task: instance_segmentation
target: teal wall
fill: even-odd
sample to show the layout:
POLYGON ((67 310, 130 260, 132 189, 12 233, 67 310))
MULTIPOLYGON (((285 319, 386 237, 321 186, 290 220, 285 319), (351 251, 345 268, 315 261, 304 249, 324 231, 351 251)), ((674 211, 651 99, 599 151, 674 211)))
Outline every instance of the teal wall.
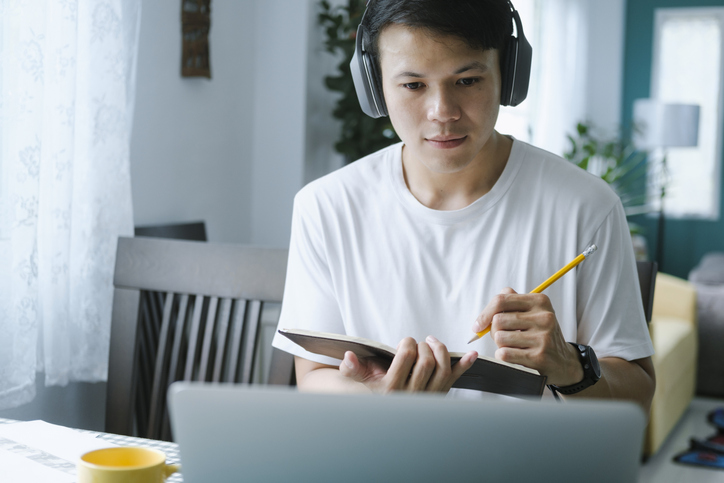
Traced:
MULTIPOLYGON (((632 108, 635 99, 649 97, 653 44, 654 22, 654 12, 656 8, 724 6, 724 0, 627 0, 626 12, 623 104, 622 109, 622 126, 631 126, 632 108)), ((662 261, 663 271, 686 279, 689 272, 697 264, 705 253, 712 251, 724 251, 724 220, 720 219, 715 221, 681 220, 667 219, 665 223, 664 257, 662 261)), ((650 254, 655 256, 657 221, 647 216, 630 217, 630 221, 640 225, 645 229, 650 254)), ((724 202, 720 210, 724 216, 724 202)), ((724 188, 724 178, 720 186, 724 188)))

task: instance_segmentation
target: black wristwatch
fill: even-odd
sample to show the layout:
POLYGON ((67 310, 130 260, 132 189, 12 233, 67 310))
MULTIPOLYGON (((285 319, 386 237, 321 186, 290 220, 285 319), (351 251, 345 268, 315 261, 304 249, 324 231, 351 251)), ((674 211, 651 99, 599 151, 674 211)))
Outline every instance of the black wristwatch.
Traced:
POLYGON ((575 394, 595 384, 601 377, 601 369, 596 355, 594 351, 590 346, 569 342, 572 345, 577 349, 581 365, 583 369, 584 375, 583 379, 579 383, 561 387, 551 384, 547 386, 552 392, 556 399, 559 399, 558 393, 566 395, 575 394))

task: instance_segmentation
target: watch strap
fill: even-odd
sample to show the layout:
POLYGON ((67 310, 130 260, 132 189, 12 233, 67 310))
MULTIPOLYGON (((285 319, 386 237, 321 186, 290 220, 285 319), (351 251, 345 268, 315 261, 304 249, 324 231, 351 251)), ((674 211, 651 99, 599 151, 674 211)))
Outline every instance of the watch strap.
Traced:
POLYGON ((570 395, 575 394, 595 384, 598 380, 591 367, 590 368, 591 361, 584 358, 584 351, 588 352, 593 350, 591 347, 571 342, 568 343, 576 347, 584 373, 584 378, 579 382, 571 385, 560 387, 552 384, 546 385, 552 392, 556 400, 560 400, 559 393, 565 395, 570 395))

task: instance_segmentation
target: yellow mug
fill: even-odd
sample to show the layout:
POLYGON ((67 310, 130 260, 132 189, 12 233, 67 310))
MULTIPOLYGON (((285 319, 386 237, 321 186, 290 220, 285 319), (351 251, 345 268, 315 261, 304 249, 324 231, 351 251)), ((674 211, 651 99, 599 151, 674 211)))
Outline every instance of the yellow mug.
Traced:
POLYGON ((180 470, 180 465, 166 464, 166 456, 163 452, 148 448, 138 447, 112 447, 88 452, 81 456, 77 466, 79 483, 163 483, 172 474, 180 470))

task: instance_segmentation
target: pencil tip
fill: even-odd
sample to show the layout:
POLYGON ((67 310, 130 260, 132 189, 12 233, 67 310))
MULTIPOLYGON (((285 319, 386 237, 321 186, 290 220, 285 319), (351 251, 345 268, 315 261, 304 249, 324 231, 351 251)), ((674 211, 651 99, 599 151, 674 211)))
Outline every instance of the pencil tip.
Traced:
POLYGON ((469 344, 479 339, 481 337, 477 334, 476 334, 468 341, 468 345, 469 344))

